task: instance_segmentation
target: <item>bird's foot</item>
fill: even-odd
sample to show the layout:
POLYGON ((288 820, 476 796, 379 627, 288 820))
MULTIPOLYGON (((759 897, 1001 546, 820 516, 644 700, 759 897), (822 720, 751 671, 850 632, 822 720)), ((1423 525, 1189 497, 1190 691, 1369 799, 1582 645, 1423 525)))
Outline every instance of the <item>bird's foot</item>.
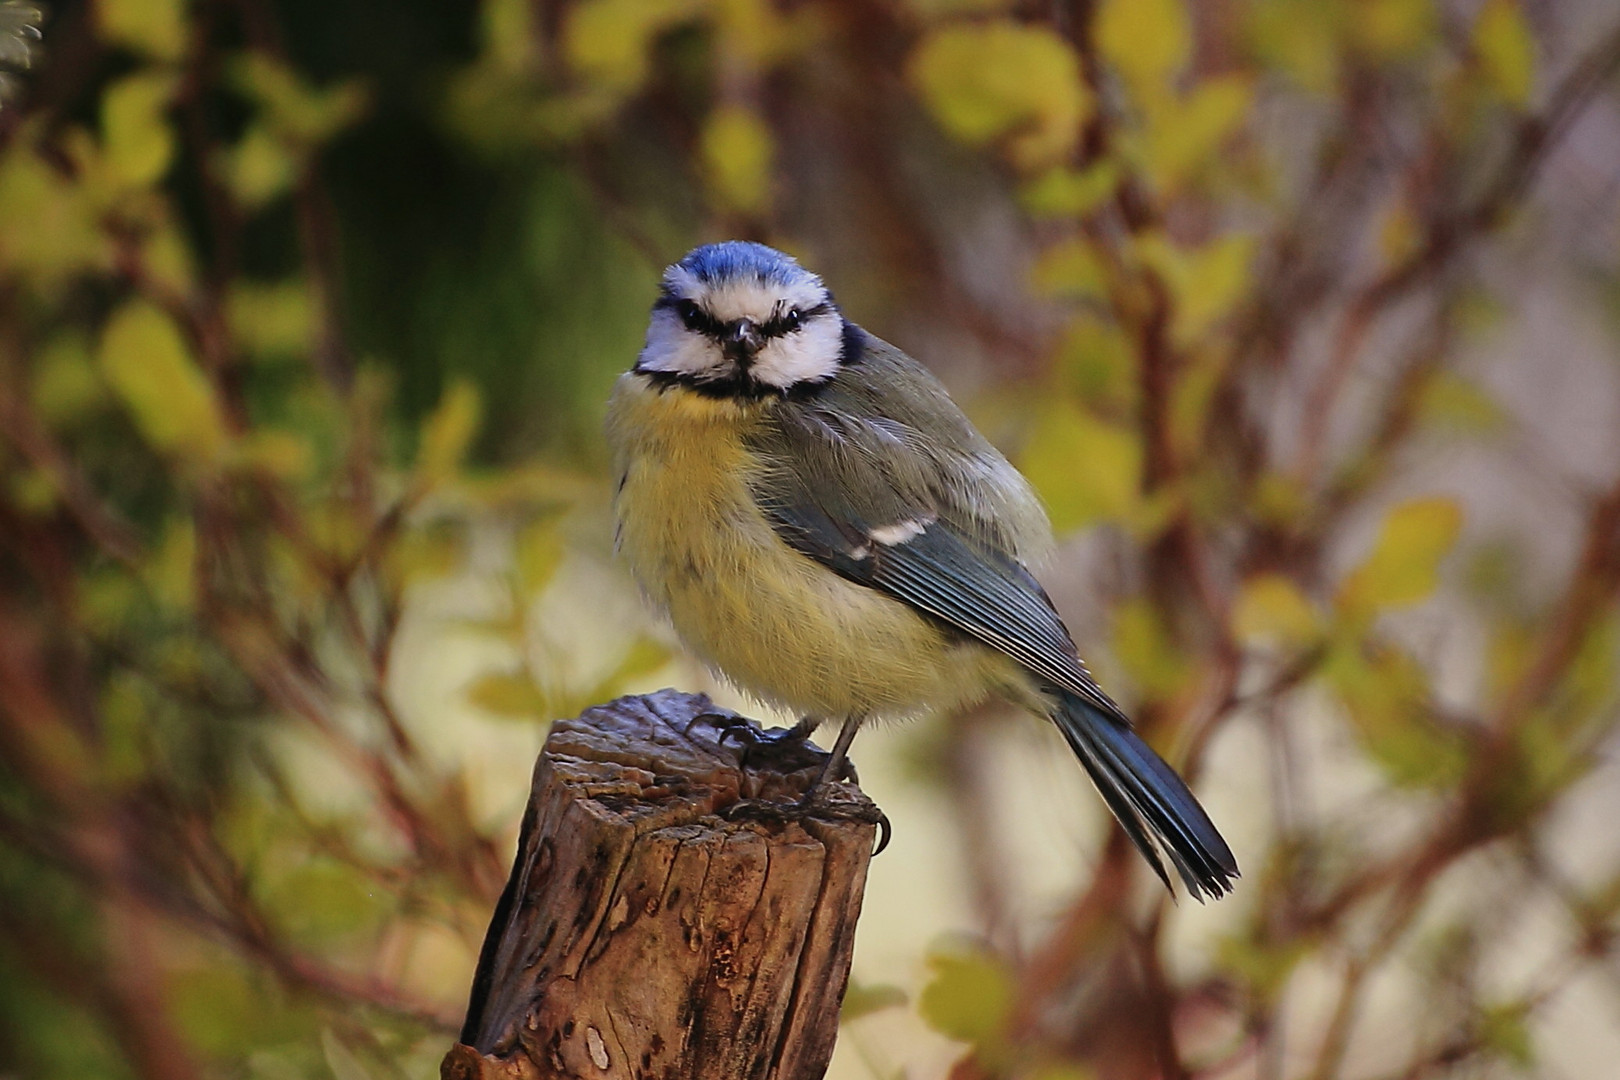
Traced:
POLYGON ((754 821, 778 826, 792 822, 802 822, 811 818, 835 821, 852 821, 876 825, 879 830, 879 838, 872 855, 880 854, 887 846, 891 837, 891 825, 886 815, 874 804, 858 793, 839 795, 841 784, 819 784, 798 801, 790 803, 761 799, 743 799, 721 810, 721 816, 729 821, 754 821))
MULTIPOLYGON (((692 719, 685 730, 702 723, 717 729, 717 743, 724 745, 731 740, 739 746, 738 765, 745 769, 769 770, 784 775, 811 768, 824 769, 831 755, 808 741, 816 725, 809 717, 790 728, 761 729, 756 722, 723 707, 715 706, 692 719)), ((853 765, 845 760, 839 776, 826 779, 847 779, 858 784, 858 775, 853 765)))

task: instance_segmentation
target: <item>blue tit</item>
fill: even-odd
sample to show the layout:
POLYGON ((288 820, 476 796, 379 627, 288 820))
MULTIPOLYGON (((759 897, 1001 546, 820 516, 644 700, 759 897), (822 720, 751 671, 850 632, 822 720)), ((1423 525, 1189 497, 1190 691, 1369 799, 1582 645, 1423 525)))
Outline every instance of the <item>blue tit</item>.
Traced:
POLYGON ((1168 887, 1162 849, 1195 897, 1224 895, 1239 871, 1228 846, 1181 778, 1134 733, 1127 716, 1095 683, 1047 595, 1025 565, 1052 540, 1045 514, 1026 480, 970 423, 937 380, 911 357, 844 318, 822 281, 783 253, 759 244, 733 241, 700 247, 666 270, 639 358, 613 389, 606 426, 617 472, 616 542, 639 584, 692 652, 743 690, 806 718, 795 731, 802 736, 827 719, 842 724, 824 777, 838 779, 854 732, 866 721, 961 709, 997 695, 1054 721, 1132 841, 1168 887))

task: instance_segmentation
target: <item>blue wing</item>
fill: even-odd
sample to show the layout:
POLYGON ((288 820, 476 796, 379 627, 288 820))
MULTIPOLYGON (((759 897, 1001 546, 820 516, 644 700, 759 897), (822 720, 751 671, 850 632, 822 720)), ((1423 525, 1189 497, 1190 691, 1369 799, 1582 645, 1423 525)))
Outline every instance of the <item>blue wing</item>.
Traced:
POLYGON ((894 523, 865 523, 845 514, 836 519, 816 503, 805 500, 789 501, 779 493, 762 492, 757 499, 785 543, 850 580, 895 597, 1018 661, 1043 681, 1071 693, 1122 723, 1128 723, 1124 713, 1094 682, 1043 588, 1016 559, 966 538, 945 521, 936 519, 899 543, 886 544, 872 538, 894 523))

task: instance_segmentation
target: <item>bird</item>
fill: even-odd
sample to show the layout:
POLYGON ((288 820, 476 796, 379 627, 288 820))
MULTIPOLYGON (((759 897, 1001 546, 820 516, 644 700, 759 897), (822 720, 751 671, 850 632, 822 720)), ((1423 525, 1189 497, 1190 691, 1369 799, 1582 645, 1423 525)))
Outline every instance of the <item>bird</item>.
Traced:
POLYGON ((784 737, 802 742, 823 722, 839 724, 837 739, 804 805, 812 807, 822 786, 844 779, 849 746, 862 724, 958 710, 998 697, 1053 721, 1138 851, 1171 891, 1161 852, 1196 899, 1226 895, 1240 871, 1227 843, 1182 779, 1136 734, 1127 715, 1095 682, 1044 589, 1027 568, 1053 541, 1045 511, 1027 480, 973 425, 925 366, 845 317, 824 282, 789 255, 759 243, 731 240, 697 247, 664 271, 640 353, 612 390, 604 426, 616 476, 615 546, 640 588, 694 655, 750 696, 803 717, 784 737))

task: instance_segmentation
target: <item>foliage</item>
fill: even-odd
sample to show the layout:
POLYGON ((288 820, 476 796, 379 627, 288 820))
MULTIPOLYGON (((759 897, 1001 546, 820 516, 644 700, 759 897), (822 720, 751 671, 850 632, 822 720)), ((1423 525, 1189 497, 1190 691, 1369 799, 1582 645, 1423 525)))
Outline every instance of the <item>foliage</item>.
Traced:
MULTIPOLYGON (((974 853, 989 825, 963 820, 960 840, 987 937, 936 949, 916 994, 898 971, 845 1000, 851 1038, 902 1009, 965 1048, 953 1077, 1273 1075, 1503 1075, 1537 1068, 1547 1008, 1578 974, 1612 969, 1620 866, 1556 867, 1560 808, 1584 796, 1619 721, 1620 478, 1577 457, 1502 512, 1445 472, 1465 450, 1500 464, 1540 452, 1507 383, 1483 367, 1515 289, 1490 267, 1538 258, 1618 294, 1616 252, 1570 254, 1541 233, 1577 197, 1534 182, 1620 64, 1620 26, 1564 39, 1546 28, 1580 5, 1412 0, 1112 0, 1047 8, 992 0, 573 0, 391 5, 107 0, 54 12, 0 2, 0 65, 33 74, 0 82, 0 973, 0 1072, 32 1076, 385 1076, 429 1073, 455 1028, 472 953, 504 876, 513 802, 487 809, 478 755, 531 756, 545 723, 660 673, 669 652, 638 626, 610 628, 600 656, 573 642, 607 617, 605 490, 596 431, 610 381, 634 353, 659 266, 699 239, 751 235, 797 252, 835 285, 848 313, 936 365, 1039 488, 1061 536, 1053 592, 1087 597, 1081 644, 1153 740, 1194 777, 1227 745, 1263 746, 1241 776, 1243 881, 1208 958, 1179 954, 1164 906, 1115 832, 1062 911, 1028 926, 1001 926, 1010 876, 974 853), (1570 939, 1521 979, 1486 965, 1493 929, 1529 896, 1550 897, 1570 939), (411 691, 412 665, 476 638, 482 650, 460 698, 477 716, 446 737, 411 691), (1398 1062, 1360 1017, 1388 972, 1405 972, 1427 1001, 1398 1062), (1336 755, 1358 794, 1318 804, 1319 757, 1336 755), (1330 987, 1315 1029, 1283 1031, 1319 985, 1330 987)), ((921 777, 962 807, 993 804, 983 773, 949 765, 969 721, 939 719, 921 777)))

